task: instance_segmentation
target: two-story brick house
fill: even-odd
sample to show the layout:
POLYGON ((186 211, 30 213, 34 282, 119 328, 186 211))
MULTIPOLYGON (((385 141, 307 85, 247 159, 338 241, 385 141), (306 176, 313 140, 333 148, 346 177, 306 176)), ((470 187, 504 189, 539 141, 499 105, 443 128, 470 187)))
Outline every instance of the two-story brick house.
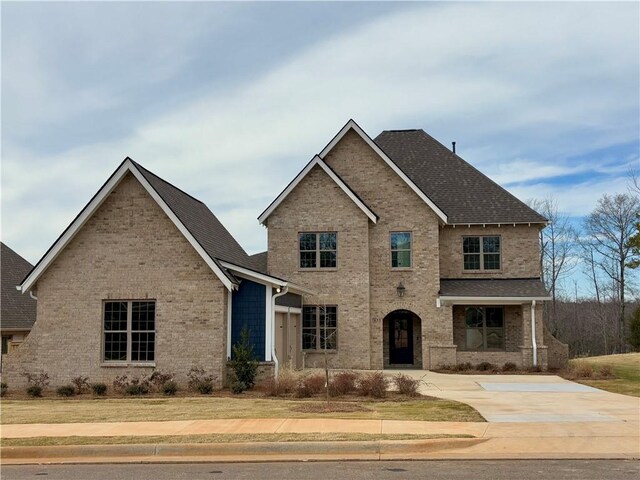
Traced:
POLYGON ((259 220, 268 227, 267 273, 294 281, 315 293, 305 296, 301 337, 307 365, 325 361, 319 355, 327 344, 331 351, 332 365, 348 368, 380 368, 403 364, 427 369, 469 361, 547 366, 547 354, 543 339, 542 302, 548 298, 540 278, 538 234, 547 220, 421 130, 383 131, 374 141, 351 120, 268 207, 259 220), (334 336, 327 343, 322 339, 326 322, 334 336))
POLYGON ((325 352, 333 368, 377 369, 398 366, 429 369, 468 361, 548 366, 548 355, 542 323, 542 302, 548 298, 540 279, 538 235, 546 220, 421 130, 385 131, 373 140, 350 120, 321 152, 315 156, 258 218, 268 231, 268 251, 250 257, 203 203, 126 158, 17 288, 38 298, 37 321, 25 343, 7 356, 2 377, 15 386, 25 382, 19 373, 47 371, 55 384, 67 383, 73 375, 86 375, 93 381, 107 381, 125 373, 140 377, 156 368, 174 373, 183 382, 191 366, 201 366, 212 373, 218 386, 225 382, 227 360, 242 328, 248 328, 256 355, 266 368, 288 365, 298 368, 324 364, 325 352))

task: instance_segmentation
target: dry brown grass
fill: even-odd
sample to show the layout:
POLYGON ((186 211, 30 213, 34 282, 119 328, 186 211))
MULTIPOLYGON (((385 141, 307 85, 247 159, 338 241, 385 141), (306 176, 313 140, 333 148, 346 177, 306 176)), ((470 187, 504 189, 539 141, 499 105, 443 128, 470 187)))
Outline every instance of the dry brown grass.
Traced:
MULTIPOLYGON (((220 397, 208 396, 191 397, 119 398, 94 398, 77 396, 69 399, 61 399, 53 397, 24 400, 2 399, 1 422, 5 424, 40 423, 64 423, 179 420, 251 418, 314 418, 318 414, 295 410, 318 400, 303 400, 275 399, 245 395, 220 397)), ((350 405, 356 404, 362 406, 363 410, 354 411, 354 407, 348 406, 352 411, 331 412, 331 418, 377 419, 438 421, 484 421, 480 414, 470 406, 458 402, 427 397, 407 398, 390 392, 386 400, 379 400, 343 397, 340 402, 331 402, 335 405, 346 403, 350 405)))

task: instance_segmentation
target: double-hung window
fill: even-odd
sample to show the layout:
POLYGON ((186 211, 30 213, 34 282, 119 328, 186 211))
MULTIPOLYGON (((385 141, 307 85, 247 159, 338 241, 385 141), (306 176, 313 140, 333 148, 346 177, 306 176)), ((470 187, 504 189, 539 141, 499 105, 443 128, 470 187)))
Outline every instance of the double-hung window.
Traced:
POLYGON ((501 258, 500 236, 465 236, 463 239, 463 270, 500 270, 501 266, 501 258))
POLYGON ((337 306, 303 306, 302 346, 303 350, 316 350, 320 351, 327 350, 336 350, 337 346, 337 306))
POLYGON ((390 236, 391 258, 391 268, 411 268, 412 264, 412 232, 391 232, 390 236))
POLYGON ((104 301, 103 331, 103 361, 108 362, 147 363, 155 361, 155 301, 144 300, 146 301, 104 301))
POLYGON ((502 307, 474 307, 465 308, 466 340, 466 350, 503 350, 505 347, 504 332, 504 313, 502 307))
POLYGON ((305 232, 299 234, 299 265, 301 269, 336 268, 337 262, 337 236, 336 232, 305 232))

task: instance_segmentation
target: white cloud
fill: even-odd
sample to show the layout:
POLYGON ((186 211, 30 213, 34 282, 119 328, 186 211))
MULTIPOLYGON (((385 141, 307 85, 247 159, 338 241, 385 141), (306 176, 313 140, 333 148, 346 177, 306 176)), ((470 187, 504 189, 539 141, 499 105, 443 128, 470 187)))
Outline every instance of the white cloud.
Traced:
MULTIPOLYGON (((353 28, 303 50, 286 62, 247 83, 209 91, 195 100, 138 126, 124 138, 86 145, 56 154, 35 156, 25 145, 7 145, 3 154, 3 235, 9 243, 25 244, 25 249, 43 251, 65 226, 61 219, 74 215, 126 154, 170 181, 204 200, 248 249, 257 250, 264 245, 264 230, 254 219, 314 153, 318 152, 348 118, 353 117, 372 135, 385 128, 421 127, 447 143, 447 137, 459 141, 461 155, 501 182, 536 180, 583 171, 583 167, 568 160, 571 156, 638 139, 638 33, 636 4, 483 4, 424 5, 353 28), (39 198, 51 199, 37 223, 24 223, 24 205, 39 198)), ((559 192, 572 211, 584 213, 595 188, 619 188, 619 179, 601 185, 579 186, 559 192)), ((37 85, 27 84, 22 93, 45 88, 39 98, 47 99, 54 94, 43 86, 49 75, 36 52, 25 52, 35 72, 43 71, 37 85)), ((512 187, 522 199, 559 190, 541 181, 534 185, 512 187)), ((90 110, 123 98, 105 98, 87 85, 89 101, 79 102, 90 110)), ((194 55, 191 36, 170 52, 171 56, 194 55)), ((122 49, 136 38, 131 36, 116 45, 122 49)))

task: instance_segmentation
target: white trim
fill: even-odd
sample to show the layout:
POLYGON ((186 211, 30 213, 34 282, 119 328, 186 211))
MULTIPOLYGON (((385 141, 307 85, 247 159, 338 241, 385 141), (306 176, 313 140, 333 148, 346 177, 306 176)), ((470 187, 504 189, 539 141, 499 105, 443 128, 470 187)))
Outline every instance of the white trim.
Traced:
POLYGON ((258 272, 224 261, 219 261, 224 268, 233 271, 238 276, 242 278, 246 278, 252 281, 266 285, 269 285, 281 287, 288 286, 290 292, 294 293, 297 292, 303 293, 311 295, 316 295, 313 291, 307 289, 299 285, 258 272))
POLYGON ((294 179, 280 194, 258 218, 262 225, 270 215, 291 192, 316 165, 320 167, 367 216, 374 224, 377 223, 377 217, 354 193, 333 171, 322 159, 320 156, 316 155, 294 179))
POLYGON ((49 266, 74 237, 106 199, 111 192, 116 188, 127 173, 131 172, 150 195, 194 248, 205 262, 213 271, 228 290, 233 289, 233 284, 216 263, 205 251, 144 177, 129 158, 127 158, 67 229, 19 287, 23 293, 31 288, 49 266))
POLYGON ((531 303, 531 331, 532 341, 533 365, 535 368, 538 364, 537 353, 536 325, 535 326, 536 319, 536 302, 534 299, 531 303))
POLYGON ((302 314, 302 308, 292 307, 283 306, 279 305, 275 305, 275 312, 278 313, 287 313, 298 314, 302 314))
POLYGON ((232 305, 233 293, 230 289, 227 292, 227 299, 228 303, 227 308, 227 359, 231 359, 232 349, 232 305))
POLYGON ((319 157, 324 158, 344 136, 351 128, 375 151, 396 174, 428 205, 445 224, 447 223, 447 215, 404 173, 357 124, 354 120, 350 119, 347 123, 325 148, 320 152, 319 157))
POLYGON ((438 296, 442 304, 447 303, 453 303, 461 305, 486 304, 492 304, 496 305, 505 304, 526 304, 536 300, 541 301, 551 300, 551 297, 489 297, 473 296, 475 297, 467 296, 438 296))
POLYGON ((271 288, 265 285, 265 361, 272 361, 272 353, 274 350, 274 338, 275 320, 272 308, 272 297, 273 293, 271 288))

